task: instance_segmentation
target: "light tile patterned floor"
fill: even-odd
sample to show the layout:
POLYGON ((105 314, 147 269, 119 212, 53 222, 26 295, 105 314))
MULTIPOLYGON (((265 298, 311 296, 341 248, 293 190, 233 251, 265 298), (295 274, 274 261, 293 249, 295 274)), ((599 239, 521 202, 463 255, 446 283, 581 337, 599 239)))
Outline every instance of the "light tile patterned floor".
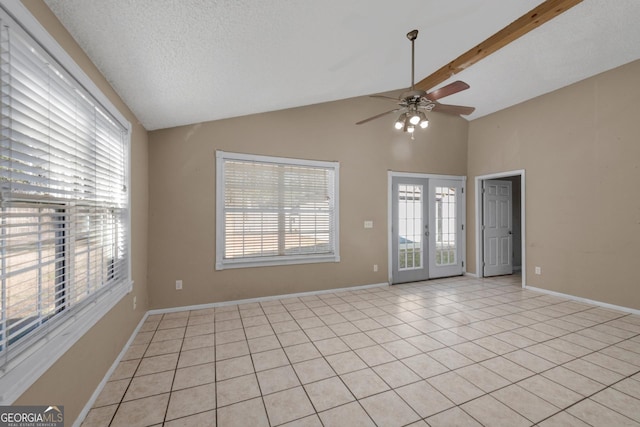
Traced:
POLYGON ((521 289, 518 275, 494 279, 452 278, 420 283, 349 291, 149 316, 82 426, 250 426, 452 426, 640 426, 640 317, 521 289))

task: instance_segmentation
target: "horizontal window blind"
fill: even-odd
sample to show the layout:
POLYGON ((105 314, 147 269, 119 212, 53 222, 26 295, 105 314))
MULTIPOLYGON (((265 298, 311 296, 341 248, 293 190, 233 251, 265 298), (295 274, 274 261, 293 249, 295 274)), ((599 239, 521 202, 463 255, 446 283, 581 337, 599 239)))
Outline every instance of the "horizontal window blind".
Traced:
POLYGON ((0 15, 0 83, 1 87, 0 184, 0 239, 2 303, 0 325, 0 353, 3 364, 54 328, 58 321, 69 316, 97 297, 101 291, 129 282, 128 213, 128 130, 116 120, 36 42, 3 11, 0 15))
POLYGON ((320 257, 335 257, 337 253, 337 199, 336 195, 337 163, 308 162, 259 156, 235 158, 230 153, 226 153, 219 166, 222 170, 223 204, 222 221, 223 243, 221 261, 229 263, 272 261, 302 260, 320 257))

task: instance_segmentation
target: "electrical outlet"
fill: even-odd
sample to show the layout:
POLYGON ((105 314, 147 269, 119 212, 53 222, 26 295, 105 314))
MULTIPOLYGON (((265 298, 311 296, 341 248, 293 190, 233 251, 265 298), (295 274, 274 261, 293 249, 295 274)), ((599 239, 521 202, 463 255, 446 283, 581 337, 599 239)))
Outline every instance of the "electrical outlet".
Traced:
POLYGON ((183 286, 183 281, 181 280, 176 280, 176 290, 182 290, 183 286))
POLYGON ((537 266, 535 268, 535 274, 537 275, 541 275, 542 273, 541 267, 537 266))
POLYGON ((133 299, 133 310, 135 310, 137 306, 137 296, 134 296, 133 299))
POLYGON ((373 270, 374 272, 378 272, 378 265, 376 264, 373 265, 373 270))

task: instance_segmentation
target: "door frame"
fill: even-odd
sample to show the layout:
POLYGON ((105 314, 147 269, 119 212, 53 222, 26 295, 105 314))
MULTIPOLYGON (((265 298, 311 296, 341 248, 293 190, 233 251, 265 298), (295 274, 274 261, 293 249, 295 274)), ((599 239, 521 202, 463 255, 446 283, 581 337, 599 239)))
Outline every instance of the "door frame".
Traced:
MULTIPOLYGON (((388 283, 393 285, 393 251, 392 247, 393 239, 392 235, 393 217, 392 207, 393 195, 392 178, 397 177, 432 179, 456 179, 462 181, 463 194, 460 199, 462 204, 461 208, 462 212, 461 222, 465 228, 461 233, 460 237, 461 257, 461 262, 466 263, 466 195, 465 193, 467 177, 459 175, 449 175, 403 172, 389 171, 388 173, 388 203, 387 216, 388 222, 387 226, 388 234, 387 240, 388 244, 388 283)), ((463 275, 466 270, 466 265, 463 263, 463 275)))
POLYGON ((483 255, 483 244, 482 221, 483 217, 482 200, 482 187, 483 181, 487 180, 505 178, 515 176, 520 176, 521 188, 521 194, 520 198, 521 208, 521 238, 522 270, 521 274, 522 282, 521 284, 522 288, 526 288, 526 193, 525 176, 526 174, 524 169, 502 172, 483 175, 475 177, 475 225, 476 275, 479 279, 485 276, 481 266, 483 255))

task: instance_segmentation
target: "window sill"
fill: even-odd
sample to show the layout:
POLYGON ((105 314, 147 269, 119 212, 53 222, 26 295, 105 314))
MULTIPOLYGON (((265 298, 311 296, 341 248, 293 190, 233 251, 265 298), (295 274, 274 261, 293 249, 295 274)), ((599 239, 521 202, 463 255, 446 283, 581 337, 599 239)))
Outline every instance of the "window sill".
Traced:
POLYGON ((95 300, 81 308, 78 312, 70 314, 67 319, 60 319, 60 323, 47 334, 42 335, 34 342, 29 342, 29 346, 21 350, 21 353, 6 363, 4 371, 0 372, 0 405, 10 405, 33 384, 68 350, 105 315, 128 293, 132 290, 133 282, 128 281, 106 291, 95 300))
POLYGON ((339 255, 327 255, 325 256, 298 256, 284 257, 258 258, 235 260, 216 260, 215 270, 259 267, 278 266, 319 263, 336 263, 341 261, 339 255))

